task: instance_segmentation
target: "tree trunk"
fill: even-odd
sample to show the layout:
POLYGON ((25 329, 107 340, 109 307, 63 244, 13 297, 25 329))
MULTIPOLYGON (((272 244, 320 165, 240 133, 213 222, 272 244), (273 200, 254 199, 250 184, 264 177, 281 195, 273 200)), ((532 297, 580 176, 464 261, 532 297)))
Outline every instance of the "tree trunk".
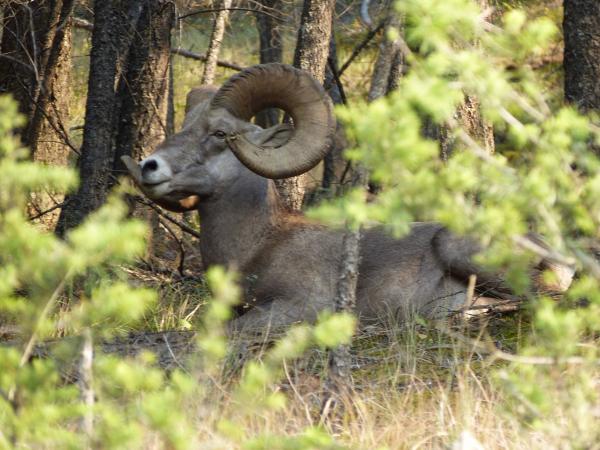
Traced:
MULTIPOLYGON (((326 155, 323 162, 323 175, 321 183, 321 187, 326 191, 326 195, 332 196, 336 194, 340 186, 347 163, 343 156, 343 152, 347 145, 344 129, 340 123, 336 123, 336 135, 333 146, 326 155)), ((327 92, 335 105, 345 104, 345 94, 340 80, 337 53, 334 29, 332 23, 332 28, 330 40, 329 54, 325 77, 325 86, 328 86, 327 92)))
POLYGON ((143 158, 153 151, 156 144, 165 139, 167 135, 168 103, 170 78, 170 57, 171 29, 175 18, 173 5, 168 2, 148 0, 142 11, 136 27, 136 38, 131 45, 124 71, 118 83, 117 96, 117 112, 118 118, 114 160, 114 170, 117 175, 125 174, 126 170, 121 161, 120 157, 126 155, 138 160, 143 158))
MULTIPOLYGON (((119 79, 115 117, 119 117, 117 125, 113 169, 114 176, 121 176, 127 172, 120 158, 126 155, 139 161, 152 152, 157 144, 163 141, 169 134, 169 97, 172 86, 170 64, 171 30, 175 20, 175 9, 172 3, 158 0, 146 0, 135 30, 136 38, 132 41, 124 71, 119 79)), ((151 231, 148 237, 148 256, 163 255, 166 249, 164 244, 170 241, 164 234, 164 230, 160 226, 157 213, 148 206, 132 203, 133 214, 151 224, 151 231)), ((108 182, 114 183, 114 179, 108 182)))
POLYGON ((118 157, 126 154, 138 158, 151 150, 153 145, 162 140, 166 134, 170 36, 170 30, 174 20, 174 13, 171 4, 158 0, 138 0, 134 2, 123 0, 95 2, 94 9, 95 22, 92 33, 92 45, 83 142, 79 164, 81 182, 78 191, 71 195, 61 214, 57 232, 61 234, 82 222, 86 216, 104 203, 109 189, 115 182, 115 175, 125 172, 118 157))
MULTIPOLYGON (((294 66, 307 71, 317 80, 322 83, 325 76, 325 70, 329 53, 329 47, 334 5, 334 0, 305 0, 303 8, 294 59, 294 66)), ((305 192, 306 180, 306 175, 275 181, 286 208, 293 211, 299 211, 302 206, 305 192)))
MULTIPOLYGON (((259 60, 261 64, 276 62, 282 62, 283 50, 283 43, 281 33, 277 21, 273 16, 279 12, 282 5, 280 0, 260 0, 260 6, 255 13, 260 45, 259 54, 259 60)), ((257 115, 255 120, 257 124, 264 128, 267 128, 280 122, 280 113, 275 107, 261 112, 257 115)))
POLYGON ((583 112, 600 109, 600 2, 596 0, 564 0, 564 14, 563 25, 565 49, 564 53, 565 97, 567 101, 574 104, 583 112))
POLYGON ((94 27, 92 33, 92 46, 90 58, 90 68, 83 140, 79 162, 80 185, 78 191, 68 197, 68 202, 62 210, 56 232, 62 235, 68 230, 80 224, 88 214, 95 210, 105 202, 114 156, 113 148, 115 123, 114 118, 116 97, 115 80, 118 72, 120 43, 123 21, 128 16, 124 12, 127 0, 108 0, 94 2, 94 27))
MULTIPOLYGON (((472 138, 484 149, 491 154, 495 152, 494 134, 492 124, 485 120, 481 113, 481 109, 479 99, 471 95, 465 94, 465 98, 457 110, 456 116, 458 121, 465 131, 472 138)), ((448 142, 448 131, 444 132, 446 144, 442 143, 442 157, 447 158, 451 153, 452 144, 448 142)), ((481 10, 485 11, 489 9, 490 5, 488 0, 477 0, 481 10)))
POLYGON ((388 94, 397 87, 399 79, 402 73, 403 63, 404 63, 399 41, 389 39, 389 33, 393 30, 400 32, 401 25, 398 17, 393 8, 393 1, 386 6, 387 14, 384 27, 382 40, 379 47, 379 51, 372 78, 368 98, 369 102, 373 101, 388 94))
MULTIPOLYGON (((465 93, 464 100, 457 109, 455 116, 456 121, 459 126, 484 149, 491 154, 495 152, 495 147, 494 134, 492 124, 485 120, 481 113, 480 103, 477 97, 465 93)), ((441 150, 441 158, 446 161, 453 153, 454 142, 451 136, 451 126, 445 125, 437 128, 434 132, 437 134, 440 144, 441 150)), ((477 0, 482 11, 489 9, 489 4, 488 0, 477 0)))
POLYGON ((217 12, 215 18, 210 40, 209 47, 206 55, 207 59, 204 68, 201 83, 209 85, 214 83, 218 57, 225 30, 225 26, 229 13, 229 9, 231 6, 232 0, 223 0, 217 4, 222 10, 217 12))
MULTIPOLYGON (((339 277, 336 289, 336 297, 334 300, 334 311, 354 314, 356 309, 356 291, 360 258, 360 242, 361 234, 360 229, 356 230, 352 230, 348 229, 344 236, 343 243, 341 264, 339 268, 339 277)), ((352 389, 351 362, 350 344, 345 344, 333 349, 329 352, 329 374, 328 378, 329 390, 338 395, 346 395, 350 393, 352 389)), ((357 183, 360 184, 365 180, 362 180, 357 183)))
MULTIPOLYGON (((21 134, 23 143, 30 147, 32 159, 41 163, 56 165, 66 165, 70 150, 68 132, 68 124, 70 92, 69 85, 70 80, 72 11, 74 6, 74 0, 37 0, 27 4, 14 2, 9 3, 4 10, 2 40, 0 44, 0 61, 0 92, 10 92, 19 102, 21 112, 26 115, 28 122, 21 134)), ((35 216, 61 202, 63 196, 58 193, 43 192, 33 194, 29 206, 30 215, 35 216)), ((39 221, 48 229, 52 229, 58 218, 59 210, 41 215, 39 221)))
POLYGON ((463 129, 490 154, 494 153, 495 147, 493 129, 492 125, 482 117, 479 100, 475 96, 465 95, 464 100, 457 110, 456 116, 463 129))

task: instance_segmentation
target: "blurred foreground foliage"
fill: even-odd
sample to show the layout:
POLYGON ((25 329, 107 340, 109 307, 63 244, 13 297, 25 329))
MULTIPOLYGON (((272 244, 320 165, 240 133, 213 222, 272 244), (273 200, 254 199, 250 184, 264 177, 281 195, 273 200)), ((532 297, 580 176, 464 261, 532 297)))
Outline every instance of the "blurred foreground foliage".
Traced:
POLYGON ((457 233, 477 237, 484 249, 478 259, 490 269, 505 273, 514 290, 529 296, 535 327, 519 359, 497 373, 497 380, 515 402, 507 405, 527 423, 551 435, 568 436, 574 448, 594 448, 600 440, 598 410, 600 403, 599 357, 597 339, 600 328, 600 173, 598 117, 580 115, 572 106, 553 106, 529 62, 557 40, 559 32, 551 20, 542 16, 531 21, 522 10, 509 10, 498 24, 489 23, 474 1, 405 0, 395 4, 406 25, 403 32, 408 71, 391 97, 337 110, 355 147, 346 156, 365 166, 382 191, 369 203, 360 189, 313 211, 312 215, 338 225, 349 219, 355 225, 384 222, 396 236, 407 232, 412 221, 439 221, 457 233), (540 233, 555 251, 554 260, 575 266, 578 275, 564 299, 558 302, 529 291, 529 268, 545 254, 528 243, 527 232, 540 233), (466 96, 478 99, 483 118, 495 128, 497 151, 491 154, 467 130, 456 113, 466 96), (452 148, 448 159, 442 158, 438 141, 425 138, 423 130, 434 124, 452 148))
MULTIPOLYGON (((27 151, 19 146, 11 131, 22 123, 14 101, 7 97, 0 97, 0 324, 18 324, 22 342, 0 346, 0 448, 196 448, 208 437, 200 433, 197 426, 202 414, 197 411, 219 402, 220 391, 207 388, 217 383, 223 369, 228 343, 225 337, 224 324, 239 296, 234 275, 218 268, 208 272, 207 278, 213 297, 204 318, 204 326, 197 339, 198 357, 190 372, 183 367, 168 374, 156 366, 154 354, 142 354, 135 358, 126 358, 98 353, 93 356, 92 378, 93 402, 85 402, 81 383, 69 383, 69 379, 82 379, 82 357, 84 338, 68 338, 58 345, 51 358, 30 360, 34 344, 56 335, 59 324, 55 313, 68 291, 78 290, 77 300, 62 312, 60 320, 74 336, 89 336, 96 341, 113 338, 134 325, 155 302, 157 293, 148 289, 131 287, 119 265, 132 262, 145 251, 146 226, 142 222, 127 218, 128 210, 118 191, 80 227, 71 231, 64 241, 35 227, 25 216, 25 206, 29 192, 47 189, 66 191, 77 183, 73 170, 38 165, 29 161, 27 151)), ((282 409, 287 401, 282 394, 271 390, 280 377, 283 360, 300 356, 310 345, 336 345, 349 339, 354 329, 353 317, 324 317, 314 329, 307 326, 294 327, 268 351, 262 363, 252 362, 245 367, 231 401, 239 405, 233 415, 213 418, 214 434, 223 433, 223 442, 250 448, 271 448, 269 435, 248 440, 244 429, 235 423, 261 411, 282 409), (331 328, 328 323, 333 320, 341 321, 346 331, 322 338, 319 330, 331 328)), ((333 448, 333 440, 317 428, 308 428, 304 434, 286 439, 290 448, 333 448)))
MULTIPOLYGON (((528 292, 527 267, 541 256, 522 243, 529 230, 543 234, 556 252, 555 258, 575 264, 579 276, 563 301, 530 295, 535 327, 518 356, 494 371, 493 382, 502 393, 495 411, 512 418, 525 430, 544 433, 548 441, 578 448, 595 448, 600 440, 598 418, 600 406, 597 333, 600 326, 600 269, 596 257, 600 218, 600 163, 594 150, 599 132, 592 119, 549 102, 528 61, 556 39, 557 29, 545 18, 528 21, 524 13, 515 9, 506 14, 501 25, 486 24, 474 2, 467 0, 406 0, 397 4, 405 22, 406 55, 410 68, 396 92, 388 98, 338 111, 355 146, 347 156, 367 167, 382 193, 369 204, 360 190, 312 212, 328 222, 362 224, 384 221, 397 236, 405 233, 413 220, 437 220, 457 232, 476 236, 485 247, 480 261, 505 273, 517 291, 528 292), (464 130, 455 113, 466 94, 478 98, 483 115, 505 142, 491 155, 464 130), (453 151, 447 161, 441 160, 438 142, 423 137, 423 128, 432 124, 446 131, 453 151)), ((148 353, 129 359, 97 353, 92 364, 94 404, 84 402, 79 384, 68 383, 64 377, 77 372, 85 338, 66 339, 53 358, 29 360, 32 345, 57 333, 56 309, 65 292, 77 289, 78 299, 59 318, 75 336, 90 336, 93 341, 112 338, 142 319, 157 297, 151 290, 131 287, 119 265, 131 262, 144 251, 145 225, 127 218, 127 208, 116 193, 108 203, 62 241, 30 225, 24 213, 29 192, 45 190, 62 191, 73 188, 77 181, 71 170, 33 165, 11 131, 22 124, 13 101, 0 97, 0 323, 18 323, 23 340, 18 346, 0 346, 0 448, 171 448, 340 449, 335 437, 313 423, 294 435, 262 430, 269 413, 285 410, 290 399, 275 386, 286 372, 285 361, 299 357, 310 347, 330 347, 349 339, 355 324, 351 317, 326 316, 314 327, 299 324, 267 350, 259 361, 247 363, 239 376, 227 381, 226 361, 230 354, 225 323, 239 295, 234 274, 218 268, 206 274, 212 297, 197 338, 197 360, 168 374, 156 368, 155 357, 148 353)))

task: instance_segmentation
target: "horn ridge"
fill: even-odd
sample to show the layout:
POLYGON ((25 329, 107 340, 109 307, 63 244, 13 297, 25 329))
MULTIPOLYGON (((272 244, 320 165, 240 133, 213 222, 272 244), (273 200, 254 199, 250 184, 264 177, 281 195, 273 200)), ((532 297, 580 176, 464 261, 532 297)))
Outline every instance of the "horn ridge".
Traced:
POLYGON ((294 122, 294 132, 287 143, 279 147, 260 147, 253 144, 242 136, 227 140, 232 150, 247 167, 259 174, 271 178, 284 178, 298 175, 311 169, 321 160, 332 145, 335 131, 335 122, 331 101, 320 84, 306 72, 289 65, 277 63, 269 63, 250 67, 234 75, 220 88, 211 101, 211 108, 223 108, 240 119, 249 121, 254 115, 265 108, 274 107, 282 109, 291 116, 294 122))

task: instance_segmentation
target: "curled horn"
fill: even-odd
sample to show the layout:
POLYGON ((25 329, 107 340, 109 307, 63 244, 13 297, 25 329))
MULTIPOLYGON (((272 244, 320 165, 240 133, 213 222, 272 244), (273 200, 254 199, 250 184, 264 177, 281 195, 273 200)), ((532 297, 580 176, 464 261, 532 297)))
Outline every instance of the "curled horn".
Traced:
POLYGON ((255 114, 269 107, 275 107, 283 110, 293 119, 294 131, 289 141, 280 147, 264 146, 257 146, 240 134, 229 135, 227 139, 229 146, 241 162, 254 172, 266 177, 276 179, 296 176, 310 170, 324 157, 332 144, 335 131, 335 121, 331 101, 319 83, 306 72, 285 64, 271 63, 250 67, 233 76, 220 88, 211 101, 211 108, 224 108, 240 119, 249 121, 255 114))

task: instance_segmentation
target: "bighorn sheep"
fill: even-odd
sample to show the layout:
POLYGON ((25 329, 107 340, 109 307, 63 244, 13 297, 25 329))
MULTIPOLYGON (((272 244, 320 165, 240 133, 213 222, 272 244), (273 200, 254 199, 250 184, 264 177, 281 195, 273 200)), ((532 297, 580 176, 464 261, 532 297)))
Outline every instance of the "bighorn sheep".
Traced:
MULTIPOLYGON (((313 321, 318 313, 332 306, 340 262, 342 233, 282 211, 272 179, 299 175, 317 164, 329 148, 336 127, 330 101, 319 84, 306 73, 287 65, 267 64, 248 68, 233 76, 220 88, 199 88, 190 92, 183 129, 159 145, 153 154, 137 164, 129 158, 123 159, 130 173, 145 195, 164 207, 176 211, 198 209, 202 221, 200 245, 204 263, 209 266, 218 264, 236 267, 244 276, 247 311, 235 320, 236 325, 257 327, 284 326, 297 321, 313 321), (281 107, 293 120, 293 128, 283 123, 265 130, 248 121, 266 107, 281 107)), ((486 297, 506 298, 507 291, 500 279, 478 270, 469 258, 477 251, 477 246, 469 240, 453 236, 441 225, 434 223, 417 223, 406 238, 395 240, 379 229, 365 230, 362 241, 357 294, 357 313, 362 321, 374 320, 391 313, 402 318, 411 312, 434 318, 461 309, 465 304, 469 275, 477 274, 477 293, 486 297)), ((562 278, 562 287, 570 281, 570 274, 562 278)))

